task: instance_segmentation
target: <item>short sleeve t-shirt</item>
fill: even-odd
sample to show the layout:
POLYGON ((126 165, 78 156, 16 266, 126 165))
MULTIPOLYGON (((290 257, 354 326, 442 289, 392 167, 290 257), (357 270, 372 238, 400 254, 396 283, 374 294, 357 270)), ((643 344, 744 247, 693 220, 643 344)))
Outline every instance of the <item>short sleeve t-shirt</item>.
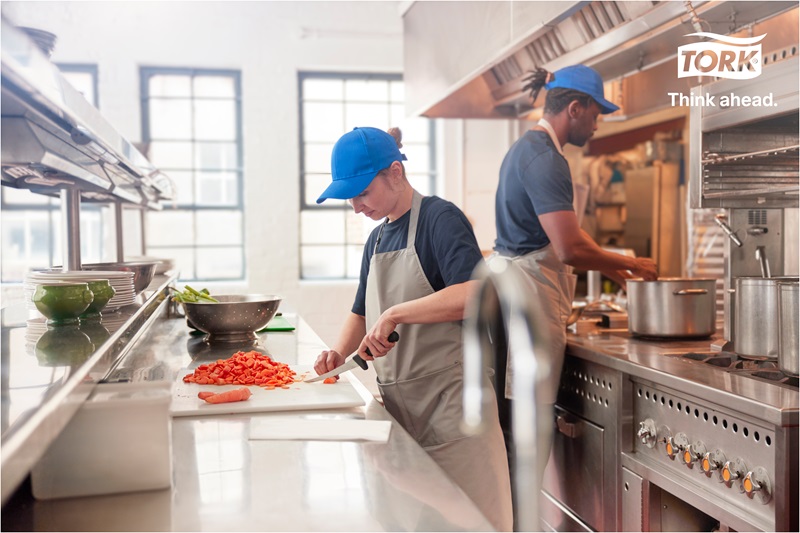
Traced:
MULTIPOLYGON (((422 198, 415 242, 415 248, 423 270, 434 291, 439 291, 449 286, 469 281, 474 269, 483 258, 471 225, 460 209, 450 202, 434 196, 422 198)), ((378 248, 378 253, 384 253, 403 249, 407 247, 407 237, 411 214, 410 210, 395 221, 386 224, 378 248)), ((352 310, 354 314, 365 316, 366 283, 371 261, 380 226, 372 231, 364 247, 359 284, 352 310)))
POLYGON ((549 135, 543 131, 529 130, 510 148, 501 165, 496 200, 496 232, 495 251, 505 256, 519 256, 546 247, 550 242, 539 221, 540 215, 558 211, 574 210, 572 180, 566 159, 558 152, 549 135))

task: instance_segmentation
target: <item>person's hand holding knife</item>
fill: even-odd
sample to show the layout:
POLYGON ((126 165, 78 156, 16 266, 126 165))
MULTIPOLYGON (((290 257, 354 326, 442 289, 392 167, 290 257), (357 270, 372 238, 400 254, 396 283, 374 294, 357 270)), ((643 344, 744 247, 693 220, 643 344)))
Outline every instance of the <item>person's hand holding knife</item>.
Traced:
POLYGON ((385 356, 393 347, 396 341, 392 342, 389 338, 396 328, 398 324, 387 317, 388 310, 380 316, 378 320, 362 340, 357 353, 365 360, 372 360, 375 358, 385 356))
POLYGON ((357 350, 349 360, 335 349, 322 352, 315 361, 314 368, 318 376, 305 382, 316 382, 328 377, 333 377, 338 380, 338 374, 353 368, 357 365, 366 370, 368 367, 366 361, 379 357, 385 356, 399 339, 399 335, 393 330, 394 325, 391 321, 379 320, 369 333, 362 340, 357 350), (386 328, 392 326, 387 335, 383 336, 378 333, 382 327, 386 328))

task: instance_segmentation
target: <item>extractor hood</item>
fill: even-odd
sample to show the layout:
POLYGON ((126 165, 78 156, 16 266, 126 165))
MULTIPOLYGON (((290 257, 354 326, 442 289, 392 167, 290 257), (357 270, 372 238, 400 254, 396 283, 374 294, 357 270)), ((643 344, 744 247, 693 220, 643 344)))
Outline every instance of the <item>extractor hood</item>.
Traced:
MULTIPOLYGON (((663 78, 667 61, 675 61, 678 46, 688 43, 686 35, 700 30, 721 34, 729 34, 797 7, 797 2, 765 1, 674 1, 605 1, 583 2, 567 1, 415 2, 404 12, 404 77, 406 89, 406 110, 409 115, 450 118, 513 118, 527 116, 533 108, 527 94, 522 93, 522 79, 528 71, 541 67, 551 71, 573 64, 586 64, 596 69, 607 82, 645 74, 656 67, 663 78)), ((667 76, 673 84, 677 81, 673 68, 667 76)))
POLYGON ((2 150, 2 185, 29 189, 40 194, 57 195, 63 188, 78 189, 83 200, 133 204, 152 209, 161 209, 160 201, 172 198, 172 181, 156 168, 129 142, 122 137, 79 92, 66 81, 56 67, 27 35, 3 18, 0 53, 2 73, 2 122, 0 127, 2 150))

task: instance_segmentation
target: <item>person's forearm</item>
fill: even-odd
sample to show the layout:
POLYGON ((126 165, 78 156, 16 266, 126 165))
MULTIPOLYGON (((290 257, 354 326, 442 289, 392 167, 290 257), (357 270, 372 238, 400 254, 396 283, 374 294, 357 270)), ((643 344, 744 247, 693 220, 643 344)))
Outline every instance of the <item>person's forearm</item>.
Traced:
POLYGON ((466 303, 478 286, 479 281, 470 281, 454 285, 424 297, 392 306, 386 313, 387 318, 398 324, 421 324, 436 323, 460 320, 464 318, 466 303))
POLYGON ((336 351, 340 354, 346 356, 356 351, 365 335, 366 331, 365 318, 361 316, 351 312, 346 318, 337 340, 332 349, 336 351))
POLYGON ((599 247, 590 236, 581 230, 581 237, 576 246, 571 247, 569 256, 565 258, 565 263, 576 268, 584 270, 612 271, 621 270, 631 270, 635 267, 635 263, 632 258, 619 254, 608 252, 599 247))

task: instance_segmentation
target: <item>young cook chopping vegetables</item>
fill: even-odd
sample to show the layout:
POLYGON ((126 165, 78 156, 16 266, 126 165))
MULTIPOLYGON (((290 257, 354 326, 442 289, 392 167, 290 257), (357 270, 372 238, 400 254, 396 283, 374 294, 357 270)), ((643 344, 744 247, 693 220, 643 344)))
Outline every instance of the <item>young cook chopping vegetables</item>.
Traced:
POLYGON ((355 301, 333 349, 320 353, 314 365, 320 375, 343 364, 347 355, 357 350, 362 359, 373 361, 384 406, 476 504, 497 531, 509 531, 512 527, 511 497, 507 457, 496 411, 490 429, 482 435, 467 436, 458 429, 462 415, 462 321, 466 301, 476 281, 469 281, 473 270, 482 258, 473 230, 463 213, 451 203, 434 196, 424 197, 412 188, 406 177, 398 129, 387 132, 364 126, 342 136, 334 146, 331 159, 332 182, 316 202, 332 198, 349 200, 355 212, 384 222, 370 234, 364 248, 359 285, 355 301), (387 339, 396 330, 401 339, 395 344, 387 339))
MULTIPOLYGON (((530 90, 533 101, 543 87, 547 89, 543 118, 511 146, 501 165, 496 200, 496 255, 489 260, 511 260, 527 273, 533 288, 541 299, 552 343, 553 370, 547 393, 551 404, 555 401, 566 344, 566 322, 571 310, 575 280, 571 267, 600 271, 623 285, 631 275, 628 271, 647 280, 657 279, 657 267, 650 258, 632 258, 604 251, 580 228, 573 206, 573 191, 570 170, 561 148, 568 143, 582 147, 596 131, 598 115, 616 111, 618 107, 604 98, 602 79, 596 71, 581 64, 564 68, 553 73, 539 68, 529 76, 524 89, 530 90)), ((506 397, 512 397, 508 385, 512 381, 507 376, 506 397)))

